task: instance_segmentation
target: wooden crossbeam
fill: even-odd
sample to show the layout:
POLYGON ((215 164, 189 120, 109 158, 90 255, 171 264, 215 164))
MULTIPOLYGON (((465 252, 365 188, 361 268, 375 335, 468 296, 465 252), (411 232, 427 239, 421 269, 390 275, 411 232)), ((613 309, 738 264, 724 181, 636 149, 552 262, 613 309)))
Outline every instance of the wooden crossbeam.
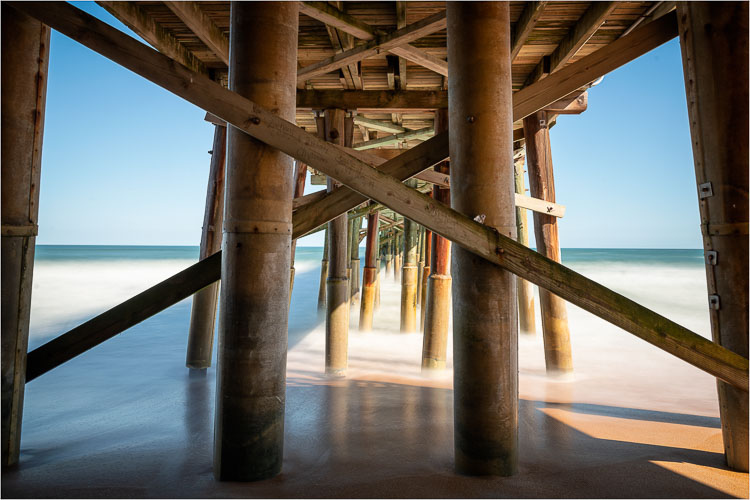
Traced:
MULTIPOLYGON (((733 385, 747 392, 747 359, 721 347, 561 265, 542 256, 509 238, 403 185, 399 180, 373 168, 234 93, 207 79, 173 63, 169 58, 153 51, 134 40, 68 4, 8 2, 14 7, 84 44, 199 106, 209 110, 250 135, 321 171, 360 192, 362 198, 371 198, 442 235, 474 253, 540 286, 733 385)), ((631 36, 641 40, 642 30, 637 30, 618 41, 627 41, 631 36)), ((659 24, 657 20, 642 29, 647 30, 659 24)), ((516 103, 513 115, 521 112, 516 103)), ((391 161, 400 160, 409 151, 391 161)), ((554 102, 559 96, 545 103, 554 102)))
POLYGON ((407 130, 402 127, 391 122, 385 122, 377 120, 369 119, 358 115, 354 117, 354 122, 355 124, 364 126, 366 128, 396 134, 405 132, 407 130))
POLYGON ((296 210, 301 207, 319 200, 323 198, 326 194, 326 190, 322 190, 298 197, 293 199, 293 210, 296 210))
POLYGON ((511 44, 511 61, 517 56, 523 46, 536 25, 547 3, 546 1, 532 1, 527 2, 513 30, 513 36, 511 44))
POLYGON ((297 73, 298 82, 303 82, 317 76, 331 72, 353 63, 418 39, 446 28, 446 16, 444 11, 435 14, 394 32, 369 41, 365 44, 302 68, 297 73))
POLYGON ((205 65, 189 50, 170 34, 166 31, 138 6, 137 2, 117 1, 97 1, 98 4, 122 22, 157 50, 197 73, 208 74, 205 65))
MULTIPOLYGON (((306 15, 354 36, 360 39, 368 41, 375 40, 377 36, 383 34, 356 18, 336 8, 325 2, 300 2, 300 12, 306 15)), ((448 75, 447 62, 409 44, 405 44, 388 50, 393 54, 422 66, 444 76, 448 75)))
POLYGON ((386 109, 392 112, 406 112, 416 110, 431 110, 448 107, 447 91, 440 91, 412 90, 406 91, 390 90, 297 90, 297 110, 310 110, 332 108, 340 108, 362 112, 382 110, 386 109))
MULTIPOLYGON (((406 17, 407 1, 399 0, 396 3, 396 11, 397 29, 402 29, 407 27, 406 17)), ((407 59, 398 56, 399 78, 399 89, 406 90, 408 81, 407 66, 407 59)))
POLYGON ((354 144, 352 149, 361 150, 371 149, 404 141, 419 139, 423 139, 434 135, 434 127, 427 127, 417 130, 412 130, 372 140, 365 142, 354 144))
POLYGON ((593 35, 611 13, 617 5, 617 2, 592 2, 592 4, 568 33, 549 57, 549 67, 546 71, 538 66, 544 66, 548 62, 543 60, 527 79, 526 85, 530 85, 547 74, 551 74, 564 66, 593 35))
POLYGON ((190 30, 220 59, 226 64, 229 65, 229 42, 227 37, 203 11, 198 2, 190 1, 165 1, 164 3, 177 17, 181 19, 190 30))

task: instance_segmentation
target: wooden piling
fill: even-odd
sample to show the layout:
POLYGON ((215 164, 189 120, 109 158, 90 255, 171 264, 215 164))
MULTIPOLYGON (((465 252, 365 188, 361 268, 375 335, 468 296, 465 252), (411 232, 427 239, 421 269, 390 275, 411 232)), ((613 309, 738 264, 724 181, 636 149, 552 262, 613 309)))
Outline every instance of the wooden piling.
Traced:
MULTIPOLYGON (((206 201, 199 253, 199 259, 203 260, 221 249, 224 202, 224 193, 226 142, 227 129, 225 125, 215 125, 214 136, 207 188, 206 201)), ((219 282, 215 282, 201 290, 193 296, 186 357, 186 367, 193 369, 206 369, 211 366, 214 334, 219 287, 219 282)))
MULTIPOLYGON (((426 306, 428 282, 431 271, 432 231, 425 229, 424 238, 424 266, 421 280, 419 285, 420 291, 420 324, 419 331, 424 332, 424 328, 426 311, 426 306)), ((429 193, 430 197, 433 193, 429 193)))
MULTIPOLYGON (((348 247, 347 215, 343 214, 328 223, 329 270, 326 285, 327 289, 326 322, 325 370, 327 374, 337 376, 345 376, 347 367, 348 332, 349 324, 349 291, 348 269, 350 262, 348 247)), ((325 137, 328 142, 344 145, 345 123, 345 112, 340 109, 327 109, 324 114, 325 126, 325 137)), ((332 191, 334 187, 334 182, 329 176, 328 183, 328 192, 332 191)))
MULTIPOLYGON (((296 169, 295 173, 294 198, 299 198, 303 196, 307 171, 307 165, 299 161, 295 161, 296 169)), ((291 301, 295 276, 295 259, 297 240, 293 238, 291 246, 290 284, 289 301, 291 301)))
POLYGON ((425 228, 422 226, 418 226, 418 253, 419 257, 418 266, 417 289, 416 296, 416 305, 419 309, 421 302, 421 286, 423 278, 424 267, 425 261, 425 255, 424 253, 425 249, 424 244, 425 228))
MULTIPOLYGON (((436 233, 432 233, 431 250, 431 274, 428 278, 427 295, 424 311, 425 315, 423 333, 422 370, 444 369, 446 365, 448 335, 449 331, 451 301, 452 279, 450 275, 451 249, 451 242, 436 233)), ((435 128, 437 133, 448 131, 448 109, 437 109, 435 115, 435 128)), ((450 192, 448 188, 444 188, 434 185, 432 194, 434 199, 446 205, 450 206, 450 192)), ((435 171, 446 175, 450 174, 449 161, 444 161, 435 166, 435 171)))
POLYGON ((324 236, 323 256, 321 262, 321 267, 319 284, 318 301, 317 309, 318 309, 319 314, 325 310, 326 298, 326 282, 328 274, 328 226, 326 225, 324 236))
POLYGON ((353 228, 349 247, 351 254, 350 270, 351 268, 350 283, 351 287, 350 294, 350 305, 353 306, 359 305, 360 297, 360 288, 359 271, 360 267, 359 250, 359 235, 362 225, 362 217, 357 217, 352 222, 352 226, 353 228))
MULTIPOLYGON (((447 2, 450 136, 451 168, 451 203, 454 209, 471 218, 479 217, 485 225, 493 227, 506 236, 516 238, 512 160, 512 101, 509 4, 502 2, 447 2)), ((515 291, 515 278, 510 272, 499 269, 460 246, 453 251, 452 271, 453 281, 454 416, 455 464, 457 472, 472 475, 512 475, 517 469, 518 397, 518 348, 515 291)))
POLYGON ((4 3, 2 7, 2 80, 1 177, 0 188, 2 192, 1 211, 2 227, 0 264, 2 268, 1 281, 2 308, 0 314, 2 339, 2 467, 16 465, 19 458, 25 382, 34 258, 38 216, 39 190, 49 54, 50 28, 4 3))
MULTIPOLYGON (((708 289, 708 301, 713 341, 744 357, 748 356, 748 60, 748 2, 677 2, 678 22, 698 193, 708 289)), ((719 405, 726 460, 731 469, 748 472, 748 393, 717 379, 719 405)))
POLYGON ((401 275, 403 264, 403 248, 402 246, 404 241, 403 234, 397 231, 395 234, 395 239, 393 247, 394 255, 394 279, 397 283, 401 283, 401 275))
MULTIPOLYGON (((214 472, 218 480, 245 481, 265 479, 277 475, 281 470, 283 451, 289 283, 288 278, 292 232, 293 164, 291 157, 232 127, 228 130, 226 189, 218 361, 216 398, 214 472)), ((296 108, 296 61, 299 8, 297 3, 236 2, 231 5, 230 22, 230 89, 270 109, 285 120, 294 121, 296 108)))
MULTIPOLYGON (((555 202, 553 166, 549 136, 548 117, 547 112, 541 111, 526 117, 523 121, 526 150, 526 161, 529 177, 530 195, 535 198, 555 202)), ((573 366, 565 300, 541 287, 539 291, 546 367, 548 373, 568 373, 573 370, 573 366)), ((537 252, 559 263, 561 259, 558 235, 557 217, 534 211, 533 215, 537 252)))
POLYGON ((390 240, 385 244, 385 275, 386 277, 390 276, 393 271, 394 264, 393 245, 393 238, 389 235, 390 240))
MULTIPOLYGON (((404 261, 402 272, 401 289, 400 328, 401 333, 413 332, 417 330, 416 313, 416 305, 418 274, 418 224, 404 217, 403 249, 404 261)), ((408 187, 416 188, 417 184, 416 179, 411 179, 405 183, 408 187)))
POLYGON ((363 280, 359 327, 359 331, 372 331, 373 315, 375 307, 377 288, 377 276, 378 272, 376 256, 377 252, 377 244, 379 213, 375 212, 368 215, 366 244, 365 265, 363 275, 363 280))
MULTIPOLYGON (((531 283, 517 276, 517 290, 520 331, 525 334, 534 335, 536 330, 535 325, 534 300, 533 288, 531 283)), ((529 246, 527 215, 526 209, 516 206, 516 215, 517 241, 525 246, 529 246)), ((515 192, 525 196, 524 175, 524 157, 523 155, 514 161, 515 192)))

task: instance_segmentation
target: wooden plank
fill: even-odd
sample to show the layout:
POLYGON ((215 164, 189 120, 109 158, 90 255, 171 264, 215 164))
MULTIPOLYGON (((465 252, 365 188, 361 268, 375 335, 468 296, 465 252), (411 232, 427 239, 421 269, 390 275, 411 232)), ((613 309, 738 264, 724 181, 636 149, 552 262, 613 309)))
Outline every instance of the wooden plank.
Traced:
POLYGON ((165 1, 164 3, 173 13, 179 17, 192 32, 220 59, 226 64, 229 65, 229 42, 227 37, 203 11, 198 2, 190 1, 165 1))
POLYGON ((590 7, 586 11, 580 19, 560 43, 551 56, 550 67, 552 73, 563 67, 593 35, 600 27, 615 8, 618 2, 592 2, 590 7))
POLYGON ((297 197, 293 199, 293 210, 296 210, 301 207, 319 200, 326 196, 326 190, 321 190, 303 196, 297 197))
POLYGON ((332 107, 339 107, 350 110, 356 110, 360 112, 387 110, 394 112, 417 110, 432 110, 447 107, 448 103, 447 91, 400 90, 297 90, 297 110, 305 110, 324 109, 332 107))
POLYGON ((361 125, 366 128, 390 133, 402 133, 406 131, 404 128, 391 122, 386 122, 365 118, 358 115, 354 117, 354 124, 361 125))
POLYGON ((548 113, 561 114, 579 114, 583 112, 587 109, 588 97, 588 92, 583 92, 577 95, 572 94, 542 109, 548 113))
POLYGON ((390 49, 389 52, 402 58, 424 67, 444 76, 448 76, 448 66, 447 61, 441 59, 411 45, 407 44, 402 46, 390 49))
POLYGON ((358 150, 362 150, 371 149, 399 142, 417 139, 423 139, 434 135, 434 127, 426 127, 418 130, 413 130, 376 139, 366 142, 359 143, 353 145, 353 149, 358 150))
POLYGON ((166 31, 139 7, 136 2, 107 1, 97 1, 97 3, 156 49, 186 67, 201 74, 208 74, 205 65, 189 50, 182 45, 179 41, 166 31))
MULTIPOLYGON (((407 12, 406 14, 408 2, 400 0, 396 2, 396 9, 397 29, 401 29, 406 28, 407 24, 406 20, 407 12)), ((407 60, 401 57, 398 58, 399 78, 399 89, 406 89, 408 80, 407 67, 407 60)))
POLYGON ((439 12, 404 28, 370 41, 365 44, 302 68, 298 72, 298 82, 303 82, 317 76, 332 72, 345 66, 418 39, 446 28, 446 19, 445 12, 439 12))
MULTIPOLYGON (((493 229, 463 216, 434 200, 405 186, 397 179, 364 163, 213 82, 172 63, 168 57, 157 53, 69 4, 8 2, 13 6, 175 93, 206 109, 254 137, 325 173, 362 193, 360 199, 371 198, 446 237, 483 258, 491 261, 680 358, 745 391, 748 387, 748 360, 704 338, 587 278, 530 250, 493 229)), ((672 25, 657 21, 645 26, 643 30, 674 27, 677 18, 671 16, 672 25)), ((617 41, 625 41, 642 31, 637 30, 617 41)), ((409 151, 389 162, 403 161, 409 151)), ((189 294, 196 292, 190 287, 183 287, 182 292, 189 294)), ((441 134, 432 139, 432 146, 445 134, 441 134)), ((318 203, 329 200, 339 189, 318 203)), ((625 59, 614 54, 616 62, 625 59)), ((642 48, 644 43, 640 37, 638 46, 642 48)))
POLYGON ((527 2, 514 28, 511 46, 511 61, 515 59, 539 20, 547 3, 546 1, 532 1, 527 2))
POLYGON ((677 16, 672 12, 657 20, 635 30, 628 35, 619 39, 591 54, 561 69, 548 77, 520 90, 514 94, 514 121, 519 120, 541 109, 611 71, 620 67, 677 36, 677 16))

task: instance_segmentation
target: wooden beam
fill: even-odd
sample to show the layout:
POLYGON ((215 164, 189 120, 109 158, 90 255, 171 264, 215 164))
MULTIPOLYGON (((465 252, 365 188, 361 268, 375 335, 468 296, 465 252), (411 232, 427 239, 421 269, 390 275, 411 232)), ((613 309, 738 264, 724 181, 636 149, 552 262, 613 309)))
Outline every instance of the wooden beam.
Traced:
MULTIPOLYGON (((368 41, 375 39, 377 35, 382 33, 352 16, 336 8, 325 2, 301 2, 300 11, 308 16, 334 27, 341 31, 348 33, 360 39, 368 41)), ((422 66, 444 76, 448 76, 447 62, 409 44, 405 44, 388 50, 393 54, 422 66)))
POLYGON ((304 67, 298 71, 298 82, 303 82, 317 76, 332 72, 345 66, 418 39, 445 28, 446 24, 445 12, 439 12, 402 29, 375 39, 353 49, 304 67))
POLYGON ((514 94, 514 121, 519 120, 541 109, 611 71, 620 67, 677 36, 677 16, 672 12, 657 20, 635 30, 630 34, 615 41, 593 53, 561 69, 548 77, 520 90, 514 94))
MULTIPOLYGON (((406 19, 407 1, 400 0, 396 2, 396 11, 397 29, 401 29, 406 28, 407 24, 406 19)), ((407 59, 400 57, 398 58, 399 78, 399 89, 405 90, 407 87, 408 78, 407 71, 407 59)))
POLYGON ((588 92, 583 92, 577 95, 573 94, 559 100, 552 104, 542 109, 548 113, 561 114, 579 114, 583 112, 587 109, 588 97, 588 92))
POLYGON ((388 90, 297 90, 297 110, 305 110, 324 109, 337 106, 345 109, 363 112, 379 110, 388 110, 392 112, 397 112, 415 110, 432 110, 447 106, 447 91, 434 91, 412 90, 408 91, 388 90))
POLYGON ((531 1, 527 2, 514 28, 511 46, 511 60, 515 59, 518 54, 539 20, 548 1, 531 1))
POLYGON ((361 125, 366 128, 385 132, 398 134, 407 131, 404 128, 391 122, 386 122, 365 118, 358 115, 354 117, 354 124, 361 125))
POLYGON ((592 2, 591 5, 572 29, 568 33, 551 55, 550 68, 552 73, 563 67, 593 35, 617 6, 617 2, 592 2))
POLYGON ((190 1, 165 1, 164 3, 173 13, 179 17, 192 32, 220 59, 226 64, 229 65, 229 41, 222 31, 215 24, 203 11, 198 2, 190 1))
POLYGON ((136 2, 105 1, 97 1, 97 3, 156 49, 186 67, 200 74, 207 74, 206 66, 190 51, 186 48, 174 37, 170 34, 141 9, 136 2))
POLYGON ((293 210, 297 210, 301 207, 319 200, 326 196, 326 190, 321 190, 302 196, 294 198, 293 203, 293 210))
POLYGON ((395 143, 409 140, 422 139, 434 135, 434 127, 427 127, 417 130, 412 130, 397 134, 392 135, 352 145, 354 150, 362 150, 371 149, 395 143))
MULTIPOLYGON (((748 360, 704 338, 587 278, 536 253, 493 229, 463 216, 428 197, 405 186, 396 178, 373 168, 253 103, 211 81, 174 64, 168 57, 154 52, 126 35, 68 4, 52 2, 8 2, 14 7, 136 72, 195 104, 211 111, 252 136, 333 177, 363 194, 353 196, 362 200, 369 197, 444 236, 476 254, 552 292, 582 308, 743 390, 748 390, 748 360)), ((630 37, 637 36, 640 49, 655 41, 644 42, 639 29, 613 43, 626 42, 630 46, 630 37)), ((652 22, 642 30, 667 29, 674 26, 676 18, 671 16, 671 25, 663 21, 652 22)), ((448 139, 441 134, 432 139, 431 146, 448 139)), ((191 286, 182 290, 187 296, 197 291, 191 286)), ((402 161, 411 149, 390 162, 402 161)), ((611 54, 617 63, 628 58, 611 54)), ((318 203, 329 200, 339 189, 318 203)), ((513 115, 519 112, 516 104, 513 115)))

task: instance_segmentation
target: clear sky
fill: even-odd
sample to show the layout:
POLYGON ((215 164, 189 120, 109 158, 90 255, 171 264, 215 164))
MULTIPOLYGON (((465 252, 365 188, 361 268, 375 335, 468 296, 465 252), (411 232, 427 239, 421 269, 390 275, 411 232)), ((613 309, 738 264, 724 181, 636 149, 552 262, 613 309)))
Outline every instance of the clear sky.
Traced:
MULTIPOLYGON (((214 126, 203 120, 205 112, 53 30, 52 34, 42 170, 38 244, 193 245, 199 244, 214 126)), ((560 222, 561 247, 620 248, 701 248, 698 207, 679 45, 677 38, 612 73, 589 92, 589 109, 581 115, 561 116, 551 133, 557 200, 568 208, 560 222)), ((75 5, 135 37, 135 35, 95 3, 80 2, 75 5)), ((300 240, 300 245, 322 245, 321 233, 300 240)))

